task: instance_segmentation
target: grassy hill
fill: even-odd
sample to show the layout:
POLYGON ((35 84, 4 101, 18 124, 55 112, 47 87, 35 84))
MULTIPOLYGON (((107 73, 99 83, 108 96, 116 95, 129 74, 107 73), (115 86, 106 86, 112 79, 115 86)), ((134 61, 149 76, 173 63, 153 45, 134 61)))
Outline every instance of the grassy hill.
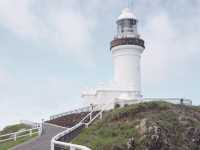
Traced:
POLYGON ((200 107, 189 106, 175 105, 163 102, 153 102, 149 103, 143 103, 113 110, 105 113, 103 119, 99 120, 92 124, 89 128, 85 129, 77 138, 73 140, 73 143, 84 145, 89 147, 93 150, 200 150, 200 107))
POLYGON ((31 127, 27 125, 23 124, 15 124, 17 125, 12 125, 5 127, 1 132, 0 130, 0 135, 8 134, 11 133, 16 132, 22 129, 30 129, 31 127))
MULTIPOLYGON (((20 144, 25 142, 37 136, 37 135, 38 134, 34 135, 30 137, 31 136, 26 136, 18 139, 15 141, 13 140, 5 142, 0 143, 0 150, 8 150, 8 149, 20 144)), ((3 135, 19 131, 23 129, 30 129, 31 127, 27 125, 23 124, 15 124, 17 125, 13 125, 5 127, 1 132, 0 130, 0 135, 3 135)))
POLYGON ((23 137, 18 139, 15 141, 10 141, 2 143, 0 143, 0 150, 8 150, 13 147, 23 143, 32 139, 36 137, 37 137, 37 135, 33 135, 33 136, 30 137, 30 136, 23 137))

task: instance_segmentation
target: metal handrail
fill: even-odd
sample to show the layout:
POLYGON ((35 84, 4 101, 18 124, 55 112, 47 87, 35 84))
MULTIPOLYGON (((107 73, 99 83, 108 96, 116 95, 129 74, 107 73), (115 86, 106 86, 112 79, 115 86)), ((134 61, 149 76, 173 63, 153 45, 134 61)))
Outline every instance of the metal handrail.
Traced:
POLYGON ((40 134, 41 130, 41 127, 37 127, 35 128, 27 129, 25 130, 11 133, 2 135, 0 135, 0 138, 3 140, 0 140, 0 143, 12 140, 16 141, 18 137, 19 138, 27 136, 31 136, 35 134, 40 134), (34 130, 38 130, 34 132, 33 133, 34 130), (27 135, 26 133, 27 131, 27 135), (26 134, 23 134, 24 133, 26 134))
POLYGON ((192 105, 192 101, 190 99, 178 98, 146 98, 142 99, 142 102, 157 101, 161 101, 168 102, 176 104, 182 104, 180 103, 187 105, 192 105))
MULTIPOLYGON (((54 150, 56 144, 57 145, 62 146, 67 148, 67 147, 73 150, 77 150, 75 149, 82 150, 91 150, 91 149, 85 146, 75 144, 64 142, 58 141, 58 139, 74 131, 83 125, 85 125, 87 127, 96 119, 99 117, 102 118, 102 115, 105 110, 112 104, 114 103, 112 102, 107 104, 99 106, 100 110, 94 117, 91 117, 94 110, 93 110, 80 121, 79 123, 72 127, 67 129, 67 130, 60 133, 54 137, 52 138, 51 143, 51 150, 54 150), (90 115, 90 119, 89 122, 84 122, 85 121, 90 115)), ((167 101, 167 102, 171 101, 176 102, 182 100, 184 104, 188 104, 188 105, 192 104, 192 101, 188 99, 168 98, 169 99, 163 98, 156 98, 158 99, 152 98, 145 98, 144 100, 143 98, 141 102, 156 101, 167 101)))
POLYGON ((55 141, 54 143, 58 145, 63 145, 65 147, 71 147, 69 148, 76 150, 74 149, 85 150, 91 150, 91 149, 85 146, 74 144, 61 142, 59 141, 55 141))
POLYGON ((139 103, 148 102, 157 102, 161 101, 162 102, 166 102, 174 104, 181 104, 190 106, 192 105, 192 101, 189 99, 173 98, 142 98, 144 99, 129 100, 125 100, 115 99, 117 100, 113 103, 116 104, 120 104, 121 106, 126 105, 130 105, 139 103))
POLYGON ((92 115, 92 113, 101 108, 98 107, 100 106, 95 106, 93 110, 84 117, 79 123, 74 126, 70 128, 66 128, 68 129, 58 134, 51 139, 53 140, 57 140, 63 136, 67 134, 77 128, 81 126, 79 125, 82 125, 86 123, 84 122, 88 117, 92 115))
POLYGON ((89 112, 91 110, 92 106, 88 106, 86 107, 85 107, 78 109, 66 112, 58 114, 51 116, 50 115, 50 120, 51 120, 61 117, 71 114, 85 112, 89 112))
POLYGON ((89 126, 92 122, 100 116, 101 119, 102 117, 102 112, 106 110, 109 105, 110 107, 110 103, 106 105, 99 105, 95 106, 95 108, 86 116, 82 119, 79 123, 72 127, 67 129, 67 130, 60 133, 54 137, 52 138, 51 143, 51 150, 54 150, 55 149, 55 145, 59 145, 62 146, 67 147, 74 150, 74 149, 83 150, 91 150, 91 149, 85 146, 75 144, 64 142, 59 141, 57 140, 64 136, 72 132, 77 129, 83 125, 89 126), (96 110, 100 110, 100 112, 98 112, 92 119, 92 113, 96 111, 96 110), (87 122, 83 122, 90 116, 90 119, 88 123, 87 122))

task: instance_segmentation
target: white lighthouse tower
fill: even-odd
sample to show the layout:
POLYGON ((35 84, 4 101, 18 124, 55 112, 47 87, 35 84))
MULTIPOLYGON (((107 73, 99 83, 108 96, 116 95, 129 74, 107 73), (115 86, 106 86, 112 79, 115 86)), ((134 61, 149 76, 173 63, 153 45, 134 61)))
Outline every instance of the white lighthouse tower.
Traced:
POLYGON ((114 68, 114 76, 112 81, 108 84, 102 84, 94 88, 83 92, 82 95, 86 102, 92 104, 104 104, 110 102, 114 104, 113 107, 117 103, 122 102, 124 106, 127 103, 133 102, 140 101, 142 97, 141 92, 141 78, 140 67, 141 55, 145 49, 144 42, 140 37, 137 31, 137 25, 138 21, 135 16, 131 9, 127 8, 122 11, 121 15, 117 18, 117 34, 111 42, 110 49, 112 56, 114 68))
POLYGON ((128 8, 127 8, 122 11, 122 12, 120 16, 118 17, 117 22, 117 34, 113 41, 111 43, 111 51, 113 60, 114 68, 114 82, 118 88, 122 90, 126 90, 133 91, 132 96, 134 98, 141 98, 141 78, 140 67, 141 55, 143 52, 145 47, 144 46, 144 42, 140 37, 137 31, 137 24, 138 22, 135 16, 132 11, 128 8))

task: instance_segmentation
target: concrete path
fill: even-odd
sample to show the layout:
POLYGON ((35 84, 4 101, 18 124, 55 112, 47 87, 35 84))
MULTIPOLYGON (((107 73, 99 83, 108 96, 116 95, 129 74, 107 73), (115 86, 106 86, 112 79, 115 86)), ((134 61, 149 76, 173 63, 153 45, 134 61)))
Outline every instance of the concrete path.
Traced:
POLYGON ((67 129, 65 128, 56 126, 49 124, 44 124, 44 127, 42 136, 36 138, 30 141, 26 142, 23 144, 17 146, 9 150, 50 150, 50 145, 52 137, 65 130, 67 129))

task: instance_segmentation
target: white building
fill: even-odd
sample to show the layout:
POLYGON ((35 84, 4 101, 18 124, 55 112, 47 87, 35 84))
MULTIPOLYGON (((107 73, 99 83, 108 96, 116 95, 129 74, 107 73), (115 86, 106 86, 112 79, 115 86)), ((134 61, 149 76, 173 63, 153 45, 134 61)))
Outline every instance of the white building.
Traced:
POLYGON ((82 97, 90 104, 97 104, 112 103, 114 104, 120 102, 118 101, 123 101, 124 103, 129 102, 133 103, 141 100, 142 96, 141 91, 141 79, 140 66, 141 56, 145 48, 144 42, 140 37, 137 31, 137 25, 138 21, 133 12, 127 8, 122 11, 121 15, 117 18, 117 36, 112 40, 110 48, 112 56, 114 68, 114 74, 113 81, 109 84, 99 86, 93 89, 88 90, 82 93, 82 97))
POLYGON ((137 25, 138 21, 135 16, 133 12, 128 8, 127 8, 122 11, 116 22, 117 24, 117 34, 111 42, 110 49, 112 55, 114 70, 114 76, 112 81, 108 84, 101 84, 95 88, 86 91, 82 93, 82 97, 84 98, 87 103, 95 105, 98 104, 105 104, 109 103, 112 109, 115 104, 119 104, 123 106, 127 104, 132 104, 140 102, 159 101, 164 101, 176 104, 192 105, 192 101, 190 99, 180 98, 143 98, 141 91, 141 75, 140 66, 141 56, 145 48, 144 44, 144 40, 141 39, 137 31, 137 25))

